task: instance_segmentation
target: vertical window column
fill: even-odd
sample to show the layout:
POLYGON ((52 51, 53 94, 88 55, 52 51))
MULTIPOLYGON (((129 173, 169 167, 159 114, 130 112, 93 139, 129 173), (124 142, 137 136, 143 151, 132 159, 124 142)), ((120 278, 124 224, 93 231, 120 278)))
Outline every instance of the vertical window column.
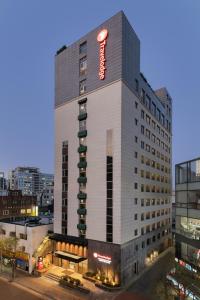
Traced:
POLYGON ((111 130, 107 130, 107 134, 106 149, 107 153, 106 160, 106 181, 107 197, 106 208, 107 206, 106 225, 106 241, 109 242, 113 242, 113 146, 112 148, 113 131, 111 130))
POLYGON ((66 141, 64 141, 62 145, 62 234, 67 234, 67 211, 68 193, 68 142, 66 141))
POLYGON ((86 123, 87 115, 87 111, 86 106, 87 98, 84 98, 78 102, 79 104, 79 114, 78 118, 79 122, 79 131, 78 135, 79 139, 79 149, 78 147, 79 157, 78 167, 79 169, 79 176, 78 180, 79 186, 78 198, 79 202, 79 207, 77 211, 79 218, 79 223, 77 224, 77 228, 79 232, 79 236, 83 238, 85 238, 86 234, 86 212, 87 214, 86 205, 86 200, 87 196, 86 191, 86 187, 87 179, 86 175, 87 161, 86 157, 87 151, 87 140, 86 142, 87 134, 86 123))

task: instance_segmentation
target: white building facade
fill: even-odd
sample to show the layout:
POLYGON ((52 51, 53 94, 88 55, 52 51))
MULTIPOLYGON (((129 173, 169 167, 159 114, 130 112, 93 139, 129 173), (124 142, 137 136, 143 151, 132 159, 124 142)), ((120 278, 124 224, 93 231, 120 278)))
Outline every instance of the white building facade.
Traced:
POLYGON ((154 92, 140 70, 140 42, 122 11, 118 13, 75 43, 58 51, 56 57, 56 97, 55 104, 56 148, 54 203, 55 218, 54 223, 54 232, 70 238, 74 237, 74 244, 87 241, 87 260, 88 270, 95 272, 99 271, 106 273, 109 280, 122 284, 126 284, 160 253, 171 244, 171 123, 172 108, 171 98, 165 87, 154 92))

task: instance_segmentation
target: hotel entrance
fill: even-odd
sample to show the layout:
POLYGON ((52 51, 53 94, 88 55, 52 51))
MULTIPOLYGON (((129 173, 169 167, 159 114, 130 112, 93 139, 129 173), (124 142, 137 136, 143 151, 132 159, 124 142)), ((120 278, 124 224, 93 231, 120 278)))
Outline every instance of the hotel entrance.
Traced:
POLYGON ((87 272, 88 268, 87 249, 87 245, 85 239, 84 241, 80 241, 80 239, 74 237, 64 236, 57 234, 53 236, 54 244, 54 250, 52 254, 52 264, 56 266, 60 267, 66 270, 70 273, 78 273, 83 274, 87 272), (62 242, 61 240, 62 237, 62 242), (67 241, 64 240, 66 239, 67 241))

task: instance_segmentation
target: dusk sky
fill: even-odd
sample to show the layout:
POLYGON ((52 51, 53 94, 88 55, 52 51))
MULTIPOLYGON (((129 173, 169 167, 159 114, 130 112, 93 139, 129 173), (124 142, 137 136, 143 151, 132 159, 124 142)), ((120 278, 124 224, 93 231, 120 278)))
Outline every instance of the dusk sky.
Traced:
POLYGON ((200 137, 199 133, 200 107, 200 0, 142 0, 138 1, 132 0, 127 1, 123 0, 80 1, 54 0, 0 0, 0 118, 0 171, 6 171, 19 165, 36 166, 45 172, 53 172, 54 168, 54 56, 56 51, 65 44, 69 45, 113 15, 120 10, 124 11, 137 34, 141 42, 141 70, 154 90, 166 85, 173 100, 173 161, 176 163, 200 156, 200 137))

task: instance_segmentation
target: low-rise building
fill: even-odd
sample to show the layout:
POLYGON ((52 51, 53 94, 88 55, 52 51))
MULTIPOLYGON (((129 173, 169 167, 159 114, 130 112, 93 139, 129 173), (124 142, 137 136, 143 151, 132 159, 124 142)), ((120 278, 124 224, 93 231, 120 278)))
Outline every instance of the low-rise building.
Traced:
MULTIPOLYGON (((51 220, 48 222, 39 221, 38 219, 28 219, 24 220, 20 220, 15 222, 0 222, 0 238, 3 239, 6 237, 16 237, 16 255, 15 253, 16 261, 16 266, 27 271, 31 274, 37 262, 37 258, 35 254, 37 251, 39 246, 43 243, 44 239, 48 234, 49 232, 53 230, 53 224, 51 220)), ((3 258, 8 260, 12 258, 12 253, 8 252, 3 252, 3 258)))

